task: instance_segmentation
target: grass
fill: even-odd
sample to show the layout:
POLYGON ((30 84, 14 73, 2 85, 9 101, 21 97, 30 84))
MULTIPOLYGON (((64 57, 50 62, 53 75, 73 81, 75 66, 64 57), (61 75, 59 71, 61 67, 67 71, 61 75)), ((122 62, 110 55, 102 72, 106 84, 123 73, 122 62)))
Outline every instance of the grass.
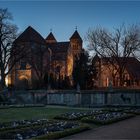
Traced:
MULTIPOLYGON (((84 108, 78 108, 70 107, 52 106, 48 106, 46 107, 18 107, 6 108, 0 109, 0 123, 4 122, 15 121, 13 120, 34 119, 44 119, 42 118, 52 119, 55 117, 53 116, 59 115, 63 113, 70 112, 79 112, 88 111, 92 109, 84 108)), ((49 135, 45 135, 39 136, 32 139, 54 139, 63 137, 83 131, 90 129, 90 126, 86 124, 83 124, 78 127, 79 128, 74 128, 62 131, 63 132, 58 132, 50 133, 49 135)), ((15 129, 6 129, 0 132, 1 134, 6 135, 11 134, 9 133, 14 133, 14 131, 18 131, 19 133, 27 129, 31 130, 30 129, 32 128, 28 128, 28 126, 26 127, 22 127, 15 129)), ((38 125, 34 126, 33 127, 33 128, 37 127, 41 127, 38 125)), ((31 125, 30 127, 32 127, 31 125)))
POLYGON ((6 122, 18 120, 29 119, 44 119, 42 118, 52 119, 54 116, 59 115, 63 113, 70 112, 77 112, 81 111, 81 112, 89 110, 90 110, 92 109, 82 108, 65 107, 50 106, 46 106, 48 107, 31 107, 15 108, 10 108, 0 109, 0 122, 3 123, 1 122, 6 122))

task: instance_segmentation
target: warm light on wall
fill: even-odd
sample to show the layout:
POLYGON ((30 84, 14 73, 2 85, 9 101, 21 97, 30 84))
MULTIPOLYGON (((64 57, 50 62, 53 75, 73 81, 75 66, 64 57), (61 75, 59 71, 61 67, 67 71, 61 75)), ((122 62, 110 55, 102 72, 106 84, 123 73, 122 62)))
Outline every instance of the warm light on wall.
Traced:
POLYGON ((23 75, 22 74, 19 78, 19 80, 23 80, 24 79, 28 80, 27 76, 23 75))
POLYGON ((67 76, 68 76, 72 75, 73 67, 73 60, 72 56, 68 56, 68 63, 67 72, 67 76))
POLYGON ((10 79, 8 79, 8 75, 5 79, 6 85, 7 87, 9 85, 10 81, 10 79))

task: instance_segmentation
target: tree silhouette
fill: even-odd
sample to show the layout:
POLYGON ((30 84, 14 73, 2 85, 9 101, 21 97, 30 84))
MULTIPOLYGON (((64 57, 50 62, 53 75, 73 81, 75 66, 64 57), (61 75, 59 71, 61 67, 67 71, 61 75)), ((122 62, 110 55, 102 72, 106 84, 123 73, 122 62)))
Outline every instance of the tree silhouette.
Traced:
POLYGON ((89 50, 93 50, 98 54, 100 58, 105 60, 107 63, 109 68, 113 78, 115 79, 116 76, 119 76, 119 82, 120 86, 123 86, 124 82, 123 74, 126 68, 126 64, 128 63, 128 58, 131 57, 135 57, 139 56, 140 52, 140 27, 137 25, 132 25, 127 27, 123 25, 118 28, 114 29, 114 32, 111 32, 106 29, 99 27, 100 28, 90 29, 89 30, 87 34, 87 39, 89 43, 89 50))
POLYGON ((74 87, 78 86, 76 85, 79 84, 81 89, 86 89, 88 84, 88 72, 89 64, 88 66, 89 60, 89 56, 87 52, 85 51, 83 51, 80 55, 76 57, 74 66, 73 73, 74 87))
POLYGON ((5 79, 6 77, 14 66, 16 62, 18 62, 22 56, 21 53, 22 53, 21 48, 16 48, 12 47, 13 42, 15 39, 17 35, 17 26, 11 23, 12 17, 11 13, 9 13, 7 9, 0 9, 0 68, 1 84, 2 88, 4 88, 6 83, 5 84, 5 79), (18 56, 16 57, 14 56, 18 54, 18 56))

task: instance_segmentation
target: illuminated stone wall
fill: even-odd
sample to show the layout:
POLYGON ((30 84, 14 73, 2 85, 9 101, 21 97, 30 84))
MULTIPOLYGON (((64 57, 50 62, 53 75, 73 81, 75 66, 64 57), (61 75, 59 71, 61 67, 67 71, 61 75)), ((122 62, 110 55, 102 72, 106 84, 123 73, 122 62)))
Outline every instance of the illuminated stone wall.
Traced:
POLYGON ((59 77, 60 75, 63 80, 66 74, 66 62, 64 61, 60 61, 54 60, 53 62, 52 60, 51 67, 51 73, 54 75, 55 79, 59 79, 59 77))
MULTIPOLYGON (((71 39, 69 43, 68 49, 67 51, 60 50, 60 52, 58 51, 57 53, 53 54, 53 52, 52 51, 51 57, 49 52, 46 48, 45 52, 46 51, 43 57, 43 72, 44 74, 48 72, 53 74, 56 79, 58 79, 61 75, 61 79, 64 79, 66 75, 72 79, 72 75, 74 63, 74 58, 81 53, 82 49, 82 40, 78 38, 76 39, 71 39), (53 55, 57 58, 56 56, 58 55, 58 61, 57 59, 53 59, 51 58, 53 55), (62 57, 59 57, 60 56, 62 57)), ((18 81, 22 81, 25 80, 28 82, 28 86, 31 87, 32 87, 33 80, 38 80, 37 77, 37 75, 34 69, 29 65, 28 64, 25 70, 20 69, 20 65, 18 62, 14 67, 9 75, 8 79, 9 84, 16 86, 17 86, 21 83, 18 81)), ((16 46, 22 46, 28 49, 29 49, 30 53, 28 56, 32 53, 32 49, 36 47, 42 45, 34 42, 29 42, 23 41, 25 42, 21 42, 16 46)), ((55 41, 48 43, 56 43, 56 39, 55 41)), ((44 46, 47 47, 47 46, 48 45, 44 46)), ((36 59, 34 60, 39 60, 37 59, 36 59)))
POLYGON ((67 57, 67 62, 66 60, 67 68, 67 74, 66 75, 70 77, 72 76, 73 68, 73 64, 74 60, 72 59, 74 59, 72 51, 72 49, 70 47, 67 57))
MULTIPOLYGON (((105 64, 101 62, 101 64, 98 70, 99 74, 98 80, 96 82, 98 87, 109 87, 110 85, 110 84, 115 87, 119 87, 120 85, 119 75, 116 73, 116 69, 114 69, 114 67, 110 65, 105 64), (114 73, 115 77, 114 79, 113 75, 114 73)), ((134 80, 133 77, 132 78, 126 69, 125 68, 123 76, 124 76, 126 81, 127 80, 133 81, 134 80)), ((131 85, 129 86, 139 87, 140 85, 135 83, 136 82, 132 82, 130 83, 131 85)), ((127 84, 125 81, 123 86, 125 86, 123 87, 127 86, 127 84)))
POLYGON ((73 56, 71 54, 69 57, 68 55, 67 64, 67 76, 71 76, 73 71, 73 56))
POLYGON ((18 85, 19 82, 25 79, 26 80, 28 81, 28 85, 30 88, 31 84, 31 70, 18 70, 17 73, 17 81, 16 85, 18 85))
MULTIPOLYGON (((74 57, 80 54, 82 50, 82 42, 80 40, 76 39, 71 39, 70 41, 71 49, 72 47, 73 59, 75 58, 74 57)), ((74 61, 75 61, 76 60, 74 60, 74 61)))

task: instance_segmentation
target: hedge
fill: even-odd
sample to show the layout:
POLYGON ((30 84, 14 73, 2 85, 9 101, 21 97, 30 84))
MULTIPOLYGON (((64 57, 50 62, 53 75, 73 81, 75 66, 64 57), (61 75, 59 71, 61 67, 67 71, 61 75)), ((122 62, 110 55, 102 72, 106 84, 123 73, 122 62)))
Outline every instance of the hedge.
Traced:
POLYGON ((83 118, 84 119, 81 119, 82 122, 91 123, 104 125, 113 123, 123 120, 136 116, 132 114, 128 114, 122 117, 113 119, 107 120, 106 121, 93 119, 92 116, 83 118))
POLYGON ((76 128, 67 129, 63 131, 56 132, 52 132, 46 135, 44 135, 33 138, 31 139, 33 140, 46 139, 44 140, 56 139, 64 137, 77 133, 87 130, 90 130, 91 129, 89 125, 85 124, 81 125, 80 127, 76 128))

